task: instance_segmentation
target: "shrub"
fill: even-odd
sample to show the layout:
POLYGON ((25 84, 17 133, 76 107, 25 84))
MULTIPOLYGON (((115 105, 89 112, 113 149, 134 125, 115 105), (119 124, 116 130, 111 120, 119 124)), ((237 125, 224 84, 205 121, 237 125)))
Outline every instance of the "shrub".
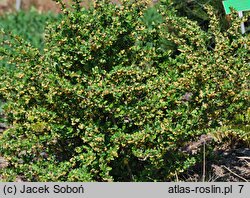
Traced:
POLYGON ((185 16, 194 21, 197 21, 200 26, 204 29, 207 29, 209 24, 209 16, 205 8, 208 5, 213 6, 215 12, 220 22, 220 25, 224 31, 226 27, 227 28, 228 28, 228 24, 222 2, 221 0, 212 0, 214 1, 204 0, 195 1, 185 0, 173 0, 172 3, 175 8, 177 11, 178 15, 183 16, 185 16))
POLYGON ((240 21, 235 19, 235 23, 227 32, 221 33, 216 18, 208 8, 211 19, 210 31, 205 32, 195 23, 186 18, 178 17, 165 0, 153 7, 144 1, 130 1, 124 0, 122 5, 114 5, 105 0, 97 0, 89 10, 81 8, 78 0, 74 0, 73 9, 67 9, 62 2, 58 0, 65 15, 60 23, 50 25, 46 30, 46 40, 43 54, 17 37, 15 42, 11 40, 11 46, 15 52, 10 54, 8 48, 9 42, 5 42, 0 52, 17 65, 17 73, 3 76, 0 90, 9 103, 4 107, 8 120, 12 127, 4 132, 0 140, 2 147, 0 151, 9 162, 9 166, 1 171, 4 181, 13 181, 18 175, 29 181, 170 181, 173 175, 181 172, 195 163, 199 156, 190 156, 181 149, 187 142, 198 137, 209 129, 232 123, 234 119, 232 112, 245 113, 248 106, 249 50, 243 45, 249 42, 249 38, 241 35, 239 31, 240 21), (212 40, 215 44, 212 49, 208 48, 212 40))

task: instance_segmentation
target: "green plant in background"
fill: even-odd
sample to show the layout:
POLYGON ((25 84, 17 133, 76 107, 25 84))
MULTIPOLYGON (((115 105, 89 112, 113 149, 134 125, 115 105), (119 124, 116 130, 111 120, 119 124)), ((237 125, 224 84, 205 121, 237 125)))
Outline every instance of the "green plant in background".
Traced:
POLYGON ((57 20, 59 16, 57 16, 51 13, 38 13, 35 9, 31 9, 29 12, 21 11, 20 11, 16 13, 9 13, 4 15, 0 17, 0 29, 4 29, 4 31, 9 32, 11 32, 22 37, 27 41, 31 43, 34 47, 41 49, 43 48, 44 33, 44 29, 46 25, 46 23, 50 21, 51 22, 57 20))
POLYGON ((0 141, 0 153, 9 161, 9 167, 0 170, 4 181, 13 181, 18 175, 28 181, 170 181, 172 176, 189 168, 199 159, 199 155, 193 156, 181 151, 182 147, 202 134, 219 127, 233 125, 238 121, 231 112, 244 114, 249 106, 248 100, 249 86, 249 48, 249 37, 244 36, 239 32, 240 21, 236 15, 232 15, 233 23, 226 33, 221 31, 218 20, 210 8, 206 8, 210 19, 209 31, 205 31, 195 22, 176 15, 169 2, 161 1, 153 9, 147 1, 125 1, 120 5, 111 4, 106 0, 96 0, 88 11, 80 7, 78 0, 74 0, 70 10, 59 0, 64 13, 61 22, 49 25, 46 30, 44 52, 42 53, 19 37, 3 42, 0 49, 1 55, 17 66, 16 73, 1 76, 0 90, 8 102, 5 111, 8 121, 14 126, 2 134, 0 141), (215 45, 211 48, 211 40, 215 45))
MULTIPOLYGON (((23 38, 24 40, 28 42, 33 46, 40 49, 41 50, 43 49, 44 41, 44 30, 47 22, 53 22, 60 19, 60 15, 55 15, 51 13, 38 13, 33 7, 31 10, 27 12, 21 11, 14 13, 8 13, 4 15, 0 16, 0 29, 4 30, 7 33, 9 32, 23 38)), ((0 71, 1 75, 5 75, 5 72, 9 72, 13 72, 13 69, 15 69, 15 64, 13 65, 8 64, 8 60, 4 59, 0 59, 0 71), (6 70, 7 67, 7 71, 6 70)), ((11 34, 5 34, 5 36, 1 38, 0 42, 13 39, 10 35, 11 34)), ((13 53, 15 53, 14 50, 13 53)))

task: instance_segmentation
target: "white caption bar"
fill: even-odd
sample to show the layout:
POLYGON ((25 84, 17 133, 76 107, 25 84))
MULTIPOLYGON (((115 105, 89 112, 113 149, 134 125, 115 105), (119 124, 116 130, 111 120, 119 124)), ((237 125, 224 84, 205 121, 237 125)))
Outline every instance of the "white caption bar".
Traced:
POLYGON ((77 182, 59 182, 54 183, 50 182, 46 183, 24 182, 14 183, 0 183, 0 198, 15 198, 13 197, 22 198, 65 198, 103 198, 126 198, 130 197, 155 198, 201 198, 245 198, 250 196, 250 183, 214 183, 216 182, 208 183, 197 182, 195 183, 186 182, 166 183, 165 182, 153 183, 144 182, 138 183, 127 183, 123 182, 105 183, 91 182, 93 183, 77 182))

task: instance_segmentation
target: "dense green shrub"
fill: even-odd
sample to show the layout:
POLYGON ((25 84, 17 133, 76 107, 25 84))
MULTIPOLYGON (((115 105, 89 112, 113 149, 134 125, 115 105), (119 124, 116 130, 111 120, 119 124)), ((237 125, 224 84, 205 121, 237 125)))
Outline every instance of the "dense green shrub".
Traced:
POLYGON ((198 23, 202 28, 207 29, 209 24, 209 16, 206 11, 204 7, 208 5, 213 6, 214 10, 214 11, 218 17, 220 22, 220 27, 221 25, 222 29, 227 28, 229 23, 226 19, 225 12, 223 7, 222 0, 212 0, 214 1, 206 0, 170 0, 177 11, 178 15, 183 16, 185 16, 194 21, 197 21, 198 23))
POLYGON ((5 109, 11 128, 4 132, 0 140, 1 147, 0 152, 9 162, 9 166, 0 171, 4 181, 13 181, 18 174, 28 181, 166 181, 195 163, 199 156, 191 156, 181 150, 185 144, 211 129, 231 124, 236 120, 234 112, 244 115, 249 107, 249 38, 241 35, 239 29, 240 21, 234 18, 232 27, 225 32, 220 31, 218 21, 209 8, 208 13, 211 17, 209 32, 202 30, 197 23, 175 15, 166 1, 162 1, 153 8, 144 1, 123 1, 123 5, 114 5, 105 0, 95 1, 92 8, 86 10, 80 7, 77 0, 74 0, 73 9, 68 9, 61 3, 64 16, 60 23, 50 25, 46 30, 46 40, 43 54, 17 37, 15 42, 3 42, 0 52, 17 65, 17 73, 2 76, 0 90, 8 101, 5 109), (8 45, 15 49, 15 53, 9 53, 8 45), (215 44, 211 49, 211 39, 215 44))
MULTIPOLYGON (((230 17, 225 14, 225 11, 223 5, 222 0, 173 0, 169 0, 172 4, 176 10, 178 15, 186 17, 191 20, 196 21, 197 21, 199 25, 202 29, 206 30, 208 29, 209 21, 209 16, 206 11, 205 7, 209 5, 213 7, 218 19, 220 23, 219 23, 222 30, 226 30, 229 27, 230 23, 230 17)), ((245 23, 246 27, 246 31, 249 32, 250 28, 249 25, 250 21, 250 17, 245 23)))

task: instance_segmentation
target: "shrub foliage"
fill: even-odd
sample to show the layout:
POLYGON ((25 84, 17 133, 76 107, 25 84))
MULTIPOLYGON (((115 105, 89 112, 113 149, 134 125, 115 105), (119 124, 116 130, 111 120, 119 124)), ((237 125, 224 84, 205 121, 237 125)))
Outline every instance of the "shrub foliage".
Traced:
POLYGON ((62 2, 58 0, 62 7, 64 15, 60 22, 50 25, 46 30, 44 54, 18 37, 12 40, 4 42, 1 48, 2 57, 6 57, 16 65, 16 73, 7 73, 1 77, 0 90, 8 102, 4 109, 11 127, 1 135, 0 142, 2 146, 0 152, 9 161, 9 166, 1 171, 4 181, 13 181, 18 175, 29 181, 170 181, 172 176, 185 170, 196 162, 200 157, 186 154, 180 149, 189 141, 218 127, 236 124, 236 117, 245 115, 249 106, 249 37, 240 34, 240 22, 235 13, 232 26, 226 32, 221 32, 218 21, 211 8, 206 8, 210 18, 209 31, 204 31, 194 22, 186 18, 177 16, 167 1, 161 1, 153 7, 146 1, 125 1, 120 5, 111 4, 106 0, 96 0, 88 10, 80 7, 78 0, 74 0, 73 8, 66 8, 62 2))

